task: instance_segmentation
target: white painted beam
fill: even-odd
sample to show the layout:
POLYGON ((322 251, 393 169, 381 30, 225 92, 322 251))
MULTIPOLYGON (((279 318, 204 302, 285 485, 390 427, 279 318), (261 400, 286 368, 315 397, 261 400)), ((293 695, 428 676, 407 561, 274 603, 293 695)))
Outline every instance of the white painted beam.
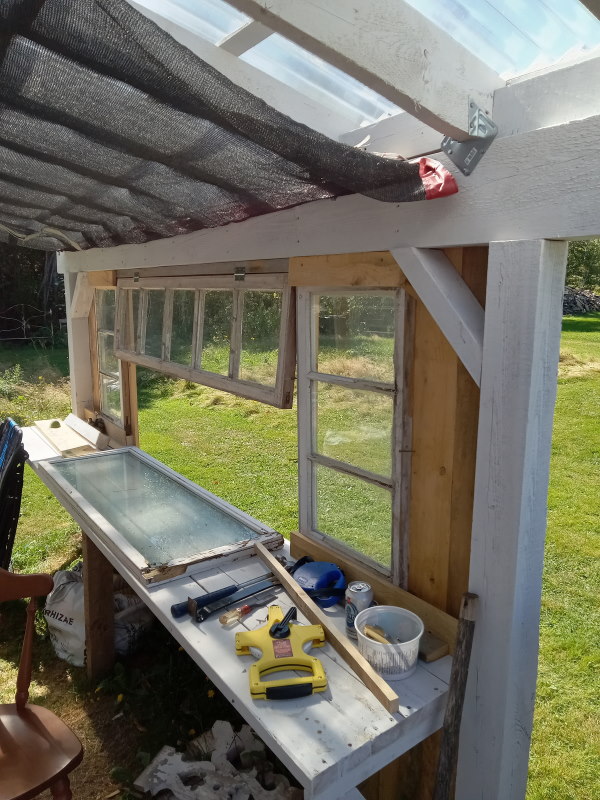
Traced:
POLYGON ((478 437, 469 590, 479 595, 479 609, 462 723, 456 796, 464 800, 524 800, 537 671, 540 606, 552 424, 556 390, 567 244, 563 242, 536 241, 532 242, 497 242, 490 245, 478 437))
MULTIPOLYGON (((496 142, 469 178, 455 174, 460 193, 446 198, 422 202, 399 204, 383 203, 357 195, 316 202, 221 227, 152 242, 63 254, 59 268, 69 270, 139 268, 149 266, 197 264, 237 260, 358 252, 411 246, 429 248, 483 244, 496 240, 546 238, 588 238, 600 236, 600 115, 589 119, 505 138, 496 142)), ((452 165, 444 155, 439 160, 452 171, 452 165)))
MULTIPOLYGON (((600 93, 596 90, 600 83, 600 56, 581 60, 559 68, 555 67, 514 80, 494 92, 493 107, 493 119, 498 128, 498 139, 517 134, 563 124, 600 114, 600 93)), ((342 134, 339 141, 376 153, 396 153, 408 158, 439 151, 441 141, 439 133, 408 114, 399 114, 342 134)))
POLYGON ((482 307, 462 278, 442 251, 413 248, 399 248, 391 251, 402 271, 477 385, 480 385, 483 346, 484 312, 482 307))
POLYGON ((239 56, 266 39, 272 34, 272 30, 255 20, 251 20, 225 37, 217 43, 217 46, 235 56, 239 56))
POLYGON ((73 317, 73 306, 78 276, 77 274, 64 274, 65 292, 70 379, 72 410, 80 418, 84 419, 84 409, 93 407, 92 371, 88 322, 88 317, 73 317))
POLYGON ((293 119, 333 138, 337 138, 340 132, 353 126, 354 120, 326 107, 288 86, 262 71, 246 63, 222 48, 218 47, 182 26, 165 18, 157 12, 132 0, 127 0, 131 6, 153 21, 176 40, 228 78, 237 85, 260 98, 277 110, 293 119))
POLYGON ((290 0, 230 0, 230 4, 346 73, 440 132, 461 140, 468 137, 468 101, 472 99, 481 107, 491 110, 492 91, 506 83, 500 76, 439 28, 402 0, 311 0, 307 3, 290 0))

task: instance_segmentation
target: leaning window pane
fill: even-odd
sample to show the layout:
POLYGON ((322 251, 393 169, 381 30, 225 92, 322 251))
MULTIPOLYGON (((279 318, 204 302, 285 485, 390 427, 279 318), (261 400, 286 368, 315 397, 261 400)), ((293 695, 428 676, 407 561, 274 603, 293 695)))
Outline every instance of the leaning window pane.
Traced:
POLYGON ((114 354, 114 333, 100 331, 98 334, 98 363, 100 371, 105 373, 109 373, 118 378, 119 370, 118 360, 114 354))
POLYGON ((203 347, 201 363, 201 369, 228 376, 229 370, 230 342, 233 311, 233 293, 229 291, 206 291, 205 298, 203 340, 203 347))
POLYGON ((103 290, 98 288, 95 292, 96 306, 96 320, 98 330, 102 330, 113 331, 115 326, 115 305, 116 291, 113 289, 103 290))
POLYGON ((316 465, 317 503, 316 525, 319 531, 332 537, 387 567, 391 565, 391 533, 392 527, 391 492, 355 477, 344 474, 320 465, 316 465))
POLYGON ((391 453, 393 410, 393 398, 388 395, 376 392, 354 390, 319 382, 317 386, 317 451, 324 455, 359 467, 365 470, 385 476, 391 476, 391 453))
POLYGON ((275 386, 279 349, 279 337, 281 318, 282 296, 281 292, 247 291, 243 293, 242 342, 239 379, 271 386, 275 386))
POLYGON ((101 412, 119 420, 121 417, 121 407, 120 384, 118 378, 104 375, 100 375, 101 412))
POLYGON ((175 290, 173 294, 173 309, 171 339, 171 348, 170 361, 183 365, 192 366, 192 348, 194 324, 195 292, 190 290, 175 290))
POLYGON ((395 292, 375 293, 354 292, 319 296, 318 371, 323 373, 394 383, 394 374, 395 292))
POLYGON ((164 312, 165 290, 148 290, 148 306, 146 327, 145 350, 145 354, 158 358, 162 358, 163 311, 164 312))

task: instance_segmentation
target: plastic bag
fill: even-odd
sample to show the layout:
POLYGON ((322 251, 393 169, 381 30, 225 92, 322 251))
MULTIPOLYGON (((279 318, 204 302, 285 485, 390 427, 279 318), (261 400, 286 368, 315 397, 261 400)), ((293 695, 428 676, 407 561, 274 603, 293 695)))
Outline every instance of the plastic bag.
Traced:
MULTIPOLYGON (((44 611, 53 648, 57 656, 75 666, 83 666, 85 662, 85 633, 83 565, 81 561, 70 571, 58 571, 54 576, 54 588, 47 598, 44 611)), ((113 592, 115 617, 115 652, 119 655, 126 655, 134 651, 141 635, 153 624, 154 616, 119 577, 116 577, 117 591, 113 592)))

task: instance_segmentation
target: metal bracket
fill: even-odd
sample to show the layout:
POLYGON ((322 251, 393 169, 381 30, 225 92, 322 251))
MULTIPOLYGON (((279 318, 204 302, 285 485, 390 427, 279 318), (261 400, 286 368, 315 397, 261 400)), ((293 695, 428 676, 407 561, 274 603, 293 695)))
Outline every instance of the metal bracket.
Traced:
POLYGON ((244 281, 246 276, 246 268, 244 267, 235 267, 234 272, 234 280, 237 281, 244 281))
POLYGON ((133 276, 133 282, 135 283, 139 283, 140 277, 140 273, 136 271, 133 276))
POLYGON ((498 132, 498 128, 488 115, 473 101, 469 101, 469 126, 470 138, 463 141, 457 141, 449 137, 444 137, 441 144, 441 148, 464 175, 470 175, 484 155, 498 132))

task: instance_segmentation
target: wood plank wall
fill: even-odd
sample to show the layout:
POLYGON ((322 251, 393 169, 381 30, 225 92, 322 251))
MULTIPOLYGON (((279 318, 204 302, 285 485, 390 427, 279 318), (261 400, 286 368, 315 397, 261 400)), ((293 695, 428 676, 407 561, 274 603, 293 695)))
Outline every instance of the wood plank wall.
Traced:
MULTIPOLYGON (((409 532, 409 591, 457 617, 462 594, 467 588, 469 563, 479 399, 479 390, 421 301, 417 300, 415 328, 415 357, 413 367, 413 448, 409 532)), ((432 797, 440 740, 439 731, 358 787, 367 800, 428 800, 432 797)), ((480 302, 484 305, 487 273, 487 247, 447 249, 446 254, 480 302)))

